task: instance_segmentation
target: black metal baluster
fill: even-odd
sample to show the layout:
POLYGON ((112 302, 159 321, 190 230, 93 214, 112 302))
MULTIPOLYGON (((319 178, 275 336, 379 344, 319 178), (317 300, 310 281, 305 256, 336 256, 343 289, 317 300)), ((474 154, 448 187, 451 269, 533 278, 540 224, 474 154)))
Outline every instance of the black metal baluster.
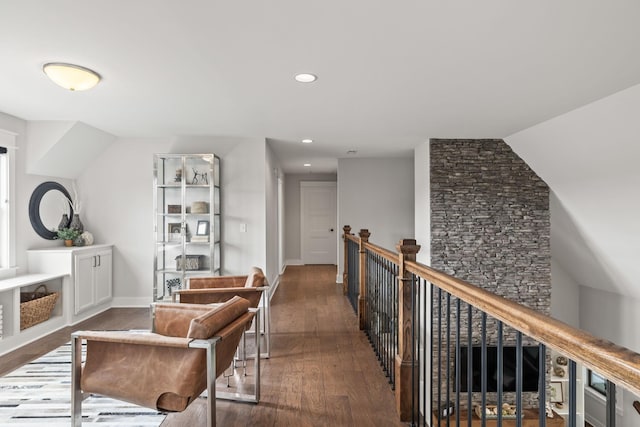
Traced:
POLYGON ((569 368, 568 366, 569 374, 569 394, 568 398, 569 402, 569 427, 576 427, 577 423, 576 388, 576 383, 577 379, 576 372, 576 362, 572 360, 569 360, 569 368))
POLYGON ((461 383, 460 385, 461 375, 461 350, 460 352, 461 344, 461 340, 460 336, 461 330, 461 300, 458 298, 456 298, 456 345, 455 349, 456 353, 455 360, 455 370, 456 398, 455 402, 456 426, 460 425, 460 391, 461 383))
MULTIPOLYGON (((447 319, 446 320, 446 335, 447 333, 446 342, 446 394, 445 405, 449 405, 450 399, 450 392, 451 366, 450 362, 451 336, 451 295, 448 291, 446 294, 447 319)), ((450 423, 450 416, 447 416, 446 426, 449 427, 450 423)))
POLYGON ((481 367, 481 398, 482 420, 482 425, 485 426, 486 424, 486 410, 487 378, 487 351, 486 328, 486 323, 487 317, 486 313, 482 312, 481 340, 481 367))
POLYGON ((472 335, 473 313, 473 306, 468 303, 467 345, 467 426, 472 427, 472 384, 473 386, 472 377, 473 358, 472 343, 472 335))
POLYGON ((416 417, 419 401, 415 395, 415 390, 418 390, 417 383, 417 379, 415 374, 416 352, 418 347, 416 341, 416 331, 418 326, 417 317, 418 317, 419 303, 417 300, 415 290, 416 289, 415 282, 415 276, 412 275, 411 282, 411 317, 412 327, 411 340, 412 344, 411 363, 412 368, 411 371, 412 397, 411 412, 412 410, 411 419, 411 425, 415 426, 417 422, 416 417))
POLYGON ((522 416, 523 412, 522 401, 523 376, 522 371, 523 366, 522 359, 522 333, 517 330, 516 337, 516 415, 516 427, 522 427, 522 416))
POLYGON ((605 387, 606 401, 606 427, 615 427, 616 421, 616 387, 614 383, 607 379, 605 387))
POLYGON ((438 287, 438 355, 437 378, 437 404, 436 408, 438 415, 438 426, 440 426, 441 414, 440 408, 442 403, 441 401, 442 393, 442 290, 438 287))
POLYGON ((503 325, 501 321, 498 321, 497 326, 497 379, 496 383, 497 397, 497 423, 500 427, 502 424, 502 412, 503 390, 503 363, 504 365, 503 356, 503 325))
MULTIPOLYGON (((434 291, 434 287, 430 282, 429 286, 430 308, 430 319, 429 323, 430 327, 430 354, 429 391, 429 405, 424 405, 430 409, 430 413, 425 415, 425 420, 432 419, 433 408, 432 408, 434 400, 433 390, 434 378, 433 372, 434 364, 434 324, 433 317, 435 312, 434 308, 435 304, 434 291)), ((425 369, 425 388, 427 384, 426 377, 426 366, 425 369)), ((425 317, 426 319, 426 312, 425 317)))
POLYGON ((538 369, 539 375, 538 387, 539 393, 539 427, 546 427, 546 406, 545 408, 546 397, 546 346, 540 342, 539 347, 539 365, 538 369))

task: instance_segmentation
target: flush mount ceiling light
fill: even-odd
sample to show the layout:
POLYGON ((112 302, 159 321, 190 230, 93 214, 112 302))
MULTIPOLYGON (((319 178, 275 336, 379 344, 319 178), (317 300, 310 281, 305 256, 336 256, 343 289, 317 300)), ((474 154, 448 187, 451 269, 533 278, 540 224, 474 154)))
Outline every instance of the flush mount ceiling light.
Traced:
POLYGON ((295 76, 295 80, 302 83, 309 83, 313 82, 317 80, 317 76, 313 74, 307 73, 300 73, 295 76))
POLYGON ((56 84, 66 89, 73 91, 81 91, 93 88, 101 79, 100 75, 92 70, 81 66, 64 63, 48 63, 43 66, 43 72, 56 84))
POLYGON ((310 144, 314 141, 311 139, 303 139, 301 142, 305 144, 310 144))
POLYGON ((302 166, 307 167, 311 167, 311 164, 310 163, 306 163, 302 166))

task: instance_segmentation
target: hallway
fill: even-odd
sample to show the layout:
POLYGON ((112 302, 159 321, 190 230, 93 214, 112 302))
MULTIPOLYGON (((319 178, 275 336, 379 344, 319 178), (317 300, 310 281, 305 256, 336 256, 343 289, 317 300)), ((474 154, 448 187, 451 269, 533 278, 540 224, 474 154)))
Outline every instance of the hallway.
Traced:
MULTIPOLYGON (((256 405, 218 401, 217 425, 226 426, 381 426, 404 426, 398 419, 394 404, 395 397, 364 333, 358 330, 356 317, 347 299, 342 293, 342 285, 335 284, 335 266, 288 266, 272 302, 272 347, 271 358, 262 362, 262 394, 260 403, 256 405)), ((204 401, 197 401, 186 413, 169 415, 162 427, 192 425, 191 421, 204 407, 204 401)))

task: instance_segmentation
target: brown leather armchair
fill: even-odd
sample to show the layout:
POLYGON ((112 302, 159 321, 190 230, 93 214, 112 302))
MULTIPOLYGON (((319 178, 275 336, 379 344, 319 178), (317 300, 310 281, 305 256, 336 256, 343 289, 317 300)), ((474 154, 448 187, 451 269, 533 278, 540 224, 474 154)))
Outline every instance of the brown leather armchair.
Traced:
MULTIPOLYGON (((247 276, 223 276, 191 277, 187 279, 187 289, 176 290, 172 292, 172 301, 176 302, 196 304, 207 304, 224 302, 236 296, 240 296, 250 301, 252 308, 257 308, 265 290, 268 291, 269 287, 263 271, 257 267, 253 267, 247 276)), ((264 295, 263 313, 264 319, 263 323, 266 340, 265 351, 261 356, 269 358, 270 349, 270 300, 268 292, 264 295)))
MULTIPOLYGON (((208 393, 207 406, 207 426, 215 426, 215 401, 216 397, 215 380, 232 362, 242 334, 255 317, 249 302, 245 298, 235 297, 216 307, 193 304, 153 304, 152 331, 79 331, 72 334, 72 414, 74 426, 80 426, 82 421, 81 403, 84 394, 92 393, 106 396, 166 412, 181 412, 206 389, 208 393), (81 357, 83 339, 87 342, 86 361, 82 366, 81 357)), ((260 395, 257 388, 256 399, 260 395)), ((259 374, 259 361, 256 368, 259 374)))

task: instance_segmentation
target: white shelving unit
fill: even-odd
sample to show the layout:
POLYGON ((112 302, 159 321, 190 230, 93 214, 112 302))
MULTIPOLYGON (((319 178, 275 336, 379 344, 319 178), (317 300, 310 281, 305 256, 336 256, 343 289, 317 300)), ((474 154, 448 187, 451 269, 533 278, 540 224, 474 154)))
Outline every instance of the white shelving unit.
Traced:
MULTIPOLYGON (((565 419, 565 424, 568 420, 569 410, 569 389, 568 366, 564 376, 558 376, 552 373, 556 365, 557 367, 556 358, 562 355, 554 351, 551 352, 552 368, 550 379, 550 383, 560 383, 562 390, 563 407, 561 409, 552 403, 553 410, 565 419)), ((576 370, 576 425, 584 425, 584 387, 583 370, 581 365, 577 365, 576 370)))

